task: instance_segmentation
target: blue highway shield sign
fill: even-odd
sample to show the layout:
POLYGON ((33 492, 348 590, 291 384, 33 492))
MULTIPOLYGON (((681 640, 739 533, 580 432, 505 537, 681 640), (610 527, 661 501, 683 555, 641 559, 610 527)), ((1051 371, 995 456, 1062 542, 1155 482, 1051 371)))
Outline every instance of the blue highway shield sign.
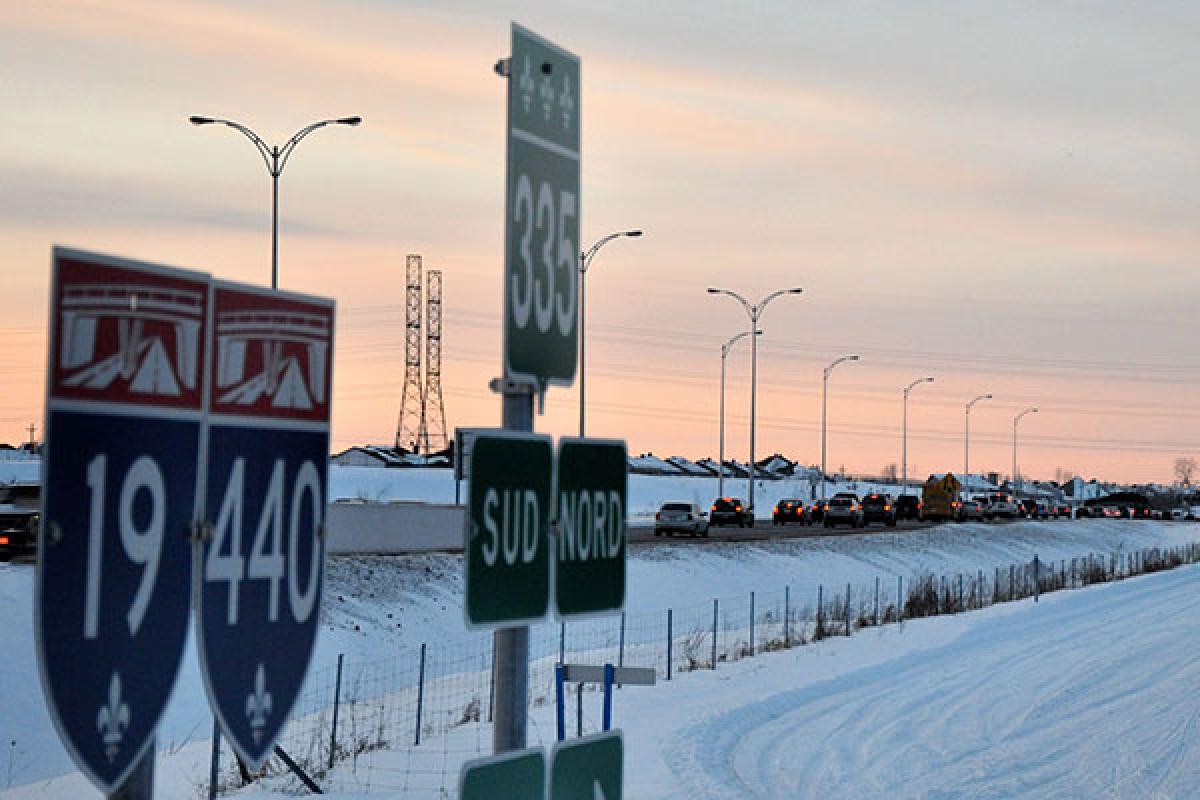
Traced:
POLYGON ((187 633, 191 570, 190 534, 197 519, 198 453, 202 429, 204 347, 209 298, 209 276, 56 248, 52 276, 42 510, 36 578, 35 629, 42 685, 49 711, 64 745, 82 772, 106 794, 121 784, 150 745, 177 676, 187 633))
POLYGON ((301 688, 315 644, 322 591, 334 308, 332 301, 214 281, 205 503, 205 532, 196 545, 196 601, 199 649, 205 685, 212 708, 236 752, 256 770, 269 756, 301 688))

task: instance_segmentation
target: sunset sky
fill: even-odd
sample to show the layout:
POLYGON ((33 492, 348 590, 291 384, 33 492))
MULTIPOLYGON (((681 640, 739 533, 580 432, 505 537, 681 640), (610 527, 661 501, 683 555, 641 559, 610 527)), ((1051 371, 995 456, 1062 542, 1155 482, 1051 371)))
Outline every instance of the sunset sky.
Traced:
MULTIPOLYGON (((499 424, 500 401, 486 387, 500 369, 505 87, 491 65, 506 54, 514 19, 582 57, 584 246, 614 229, 642 228, 646 236, 607 245, 588 274, 588 434, 626 439, 631 452, 715 457, 721 343, 747 326, 740 308, 704 287, 724 286, 756 299, 783 286, 802 286, 804 295, 775 300, 761 321, 757 452, 819 462, 821 367, 842 354, 860 353, 863 361, 838 367, 830 383, 829 468, 870 474, 900 460, 901 387, 927 374, 937 382, 914 389, 909 417, 909 474, 962 468, 963 403, 990 391, 972 414, 972 467, 1009 472, 1013 415, 1028 405, 1042 409, 1021 422, 1021 467, 1030 477, 1053 478, 1057 468, 1114 481, 1170 481, 1175 457, 1200 454, 1200 368, 1194 319, 1200 307, 1200 104, 1196 103, 1200 6, 1184 3, 659 3, 321 2, 7 2, 0 32, 0 229, 5 257, 0 325, 0 441, 18 442, 42 415, 50 249, 57 243, 262 283, 270 280, 270 179, 250 142, 229 129, 188 125, 190 113, 238 119, 276 144, 317 118, 359 114, 362 126, 322 129, 300 144, 280 183, 280 286, 337 299, 333 449, 393 440, 403 380, 404 255, 418 252, 444 279, 443 381, 448 427, 499 424)), ((747 455, 750 350, 743 341, 729 358, 727 456, 747 455)), ((573 436, 577 425, 577 388, 550 390, 538 431, 573 436)))

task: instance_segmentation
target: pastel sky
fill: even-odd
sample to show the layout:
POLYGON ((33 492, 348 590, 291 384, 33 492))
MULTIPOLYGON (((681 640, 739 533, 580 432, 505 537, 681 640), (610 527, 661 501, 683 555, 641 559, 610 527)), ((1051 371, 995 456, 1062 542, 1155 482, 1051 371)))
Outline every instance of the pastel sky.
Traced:
MULTIPOLYGON (((733 301, 704 294, 706 285, 726 286, 755 299, 781 286, 803 286, 803 296, 779 298, 764 314, 760 346, 758 451, 819 462, 821 370, 835 356, 859 352, 862 362, 839 367, 830 383, 829 468, 871 474, 900 459, 901 386, 926 374, 937 381, 913 391, 909 420, 909 475, 962 466, 963 403, 981 393, 995 395, 972 414, 972 467, 1009 472, 1013 415, 1029 405, 1042 409, 1021 422, 1021 471, 1050 479, 1058 468, 1111 480, 1170 480, 1175 457, 1200 454, 1200 359, 1196 354, 1200 201, 1199 6, 1189 3, 902 2, 580 3, 397 2, 393 0, 242 2, 5 2, 0 30, 0 234, 6 262, 0 280, 0 441, 17 441, 41 418, 50 248, 56 243, 205 271, 233 280, 269 283, 270 180, 249 142, 228 129, 192 127, 188 114, 241 120, 275 144, 317 118, 360 114, 363 126, 321 130, 302 143, 281 179, 280 286, 337 298, 333 448, 393 440, 403 382, 403 257, 416 252, 444 275, 443 383, 449 427, 499 424, 499 403, 486 384, 499 371, 504 182, 504 85, 491 66, 507 52, 510 19, 534 29, 583 58, 583 243, 618 229, 641 227, 647 235, 606 246, 588 276, 588 414, 590 435, 625 438, 632 453, 716 455, 720 344, 747 325, 733 301)), ((741 343, 729 359, 727 455, 747 457, 749 350, 741 343)), ((556 436, 576 432, 578 391, 552 388, 536 428, 556 436)))

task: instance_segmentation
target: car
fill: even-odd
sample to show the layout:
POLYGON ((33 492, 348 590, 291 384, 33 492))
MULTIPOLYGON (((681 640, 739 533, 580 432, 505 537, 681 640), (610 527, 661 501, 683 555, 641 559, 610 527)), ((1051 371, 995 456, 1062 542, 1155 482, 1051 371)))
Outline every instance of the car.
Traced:
POLYGON ((692 536, 707 537, 709 528, 707 514, 696 505, 691 503, 675 502, 665 502, 655 514, 654 532, 655 536, 686 534, 692 536))
POLYGON ((33 552, 36 548, 40 519, 40 483, 13 483, 0 486, 0 559, 7 560, 16 555, 33 552))
POLYGON ((922 503, 919 497, 915 495, 902 495, 896 498, 894 505, 897 520, 919 520, 922 508, 922 503))
POLYGON ((847 524, 858 529, 865 526, 861 504, 856 494, 850 493, 839 493, 830 499, 826 508, 823 523, 825 528, 832 528, 840 524, 847 524))
POLYGON ((956 521, 960 522, 975 521, 981 521, 985 519, 983 506, 978 499, 972 498, 967 498, 957 502, 956 521))
POLYGON ((1060 503, 1054 506, 1054 516, 1058 518, 1065 518, 1069 519, 1073 517, 1071 505, 1060 503))
POLYGON ((874 522, 881 522, 890 527, 897 525, 897 516, 893 498, 890 494, 878 493, 871 493, 863 497, 861 504, 864 525, 874 522))
POLYGON ((816 500, 808 507, 808 524, 813 525, 822 523, 824 519, 825 509, 828 503, 828 500, 816 500))
POLYGON ((1037 501, 1029 498, 1018 500, 1018 515, 1032 519, 1037 519, 1037 501))
POLYGON ((1168 514, 1167 519, 1179 521, 1181 520, 1185 520, 1187 516, 1187 510, 1183 508, 1172 508, 1166 513, 1168 514))
POLYGON ((718 526, 731 525, 741 527, 752 527, 754 523, 753 510, 747 507, 741 498, 733 497, 723 497, 715 500, 711 507, 709 521, 709 526, 718 526))
POLYGON ((1012 495, 1006 492, 993 492, 983 496, 987 499, 984 509, 985 518, 990 519, 1002 518, 1015 519, 1021 514, 1021 508, 1012 495))
POLYGON ((798 498, 782 498, 774 507, 772 521, 774 525, 784 525, 790 523, 808 524, 808 517, 804 503, 798 498))

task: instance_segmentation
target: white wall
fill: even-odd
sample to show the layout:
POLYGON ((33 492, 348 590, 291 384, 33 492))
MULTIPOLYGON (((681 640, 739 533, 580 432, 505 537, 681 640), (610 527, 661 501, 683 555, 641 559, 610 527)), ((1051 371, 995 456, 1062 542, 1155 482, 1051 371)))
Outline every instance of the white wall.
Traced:
POLYGON ((328 554, 372 553, 383 554, 462 550, 464 533, 464 508, 460 506, 402 502, 398 503, 357 503, 331 503, 327 506, 326 529, 326 550, 328 554))

